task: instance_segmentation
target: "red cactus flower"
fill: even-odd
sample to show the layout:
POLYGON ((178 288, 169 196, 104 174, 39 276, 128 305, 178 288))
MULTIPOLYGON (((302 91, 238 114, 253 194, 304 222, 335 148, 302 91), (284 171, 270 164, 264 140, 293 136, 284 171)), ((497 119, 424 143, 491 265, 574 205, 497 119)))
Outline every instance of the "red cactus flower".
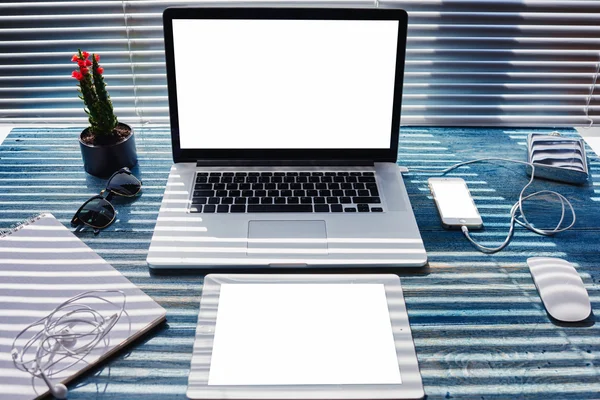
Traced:
POLYGON ((72 57, 71 61, 74 62, 78 62, 79 58, 78 54, 74 54, 72 57))
POLYGON ((88 68, 84 67, 80 68, 81 73, 84 75, 88 73, 89 72, 88 68))
POLYGON ((91 66, 92 64, 92 60, 91 62, 88 58, 87 60, 86 58, 85 63, 86 68, 87 66, 91 66))
POLYGON ((85 67, 85 60, 78 60, 77 62, 79 67, 85 67))
POLYGON ((83 76, 80 72, 75 70, 75 71, 72 72, 72 77, 78 80, 79 82, 83 77, 83 76))
POLYGON ((95 54, 96 61, 99 62, 100 60, 100 55, 99 54, 95 54))
POLYGON ((87 59, 89 56, 91 54, 85 51, 83 51, 82 54, 85 59, 87 59))
POLYGON ((97 71, 99 74, 103 74, 104 71, 103 67, 99 67, 98 66, 97 71))

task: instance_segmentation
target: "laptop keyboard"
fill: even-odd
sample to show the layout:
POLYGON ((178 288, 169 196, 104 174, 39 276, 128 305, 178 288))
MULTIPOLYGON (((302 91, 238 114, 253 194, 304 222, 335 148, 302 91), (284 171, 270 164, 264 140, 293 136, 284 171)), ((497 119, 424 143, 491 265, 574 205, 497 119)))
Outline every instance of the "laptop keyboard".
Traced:
POLYGON ((190 213, 250 213, 273 212, 383 212, 376 180, 373 172, 347 172, 341 171, 305 172, 198 172, 191 202, 190 213))

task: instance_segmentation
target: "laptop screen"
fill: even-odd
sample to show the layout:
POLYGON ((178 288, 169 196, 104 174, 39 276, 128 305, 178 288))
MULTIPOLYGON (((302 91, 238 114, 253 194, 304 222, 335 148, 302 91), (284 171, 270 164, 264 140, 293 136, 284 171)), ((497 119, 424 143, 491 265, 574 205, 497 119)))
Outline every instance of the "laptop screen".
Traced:
POLYGON ((181 149, 389 149, 391 139, 399 22, 392 20, 316 20, 238 19, 174 19, 172 23, 174 60, 181 149))

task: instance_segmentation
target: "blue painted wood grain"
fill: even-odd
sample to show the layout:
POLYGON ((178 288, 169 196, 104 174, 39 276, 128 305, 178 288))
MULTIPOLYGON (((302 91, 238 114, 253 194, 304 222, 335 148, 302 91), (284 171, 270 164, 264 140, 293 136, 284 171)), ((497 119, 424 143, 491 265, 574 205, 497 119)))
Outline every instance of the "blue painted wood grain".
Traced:
MULTIPOLYGON (((591 297, 593 310, 600 314, 600 162, 589 148, 591 178, 587 185, 577 186, 539 180, 533 188, 556 190, 571 199, 577 212, 577 224, 572 230, 552 237, 541 237, 518 226, 509 248, 492 256, 478 252, 464 239, 460 231, 443 231, 427 186, 428 173, 405 174, 405 181, 430 261, 429 268, 415 273, 400 273, 426 393, 429 399, 467 398, 487 399, 532 398, 584 399, 597 398, 600 391, 600 328, 596 315, 584 326, 558 325, 551 322, 544 310, 527 268, 526 257, 541 255, 563 257, 576 265, 591 297)), ((135 200, 114 199, 119 219, 99 235, 84 231, 78 236, 133 282, 167 309, 168 324, 72 385, 69 399, 184 399, 203 280, 202 276, 150 276, 145 260, 172 159, 168 127, 136 129, 139 164, 133 171, 144 182, 143 194, 135 200)), ((52 212, 65 226, 81 203, 104 188, 105 180, 89 176, 83 170, 77 139, 80 128, 19 128, 13 130, 0 148, 0 229, 38 212, 52 212)), ((407 167, 441 169, 460 161, 486 157, 505 157, 526 160, 526 137, 529 132, 549 133, 549 129, 507 129, 403 127, 400 134, 399 164, 407 167)), ((528 178, 522 166, 505 163, 483 163, 457 169, 447 175, 461 177, 467 181, 484 221, 485 230, 472 233, 482 243, 492 245, 501 244, 508 228, 508 212, 528 178)), ((556 213, 539 206, 530 206, 535 223, 543 224, 556 213)), ((562 134, 576 136, 574 129, 559 129, 562 134)))

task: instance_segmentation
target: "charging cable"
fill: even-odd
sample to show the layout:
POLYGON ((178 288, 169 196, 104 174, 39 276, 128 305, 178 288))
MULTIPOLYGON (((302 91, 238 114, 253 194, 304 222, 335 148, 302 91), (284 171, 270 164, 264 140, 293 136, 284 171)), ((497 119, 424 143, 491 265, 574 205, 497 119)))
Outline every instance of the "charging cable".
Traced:
POLYGON ((125 293, 119 290, 96 290, 84 292, 63 302, 45 317, 31 324, 18 333, 13 342, 11 354, 15 367, 30 374, 34 377, 40 378, 45 382, 53 396, 59 399, 67 399, 68 390, 63 383, 52 384, 50 379, 54 375, 70 368, 85 358, 108 334, 125 312, 126 297, 125 293), (99 311, 81 302, 103 302, 112 306, 117 311, 107 317, 103 316, 99 311), (120 295, 120 302, 116 303, 104 297, 107 293, 120 295), (19 340, 26 341, 21 347, 16 344, 19 340), (57 370, 53 370, 55 366, 65 363, 57 370), (29 339, 24 337, 29 333, 29 339))
POLYGON ((444 174, 462 166, 480 162, 491 162, 495 161, 510 162, 526 165, 531 167, 531 176, 529 181, 522 189, 519 195, 518 201, 512 206, 510 213, 510 225, 508 235, 502 244, 497 247, 487 247, 478 243, 471 237, 467 226, 461 226, 461 230, 467 239, 477 248, 481 251, 487 253, 495 253, 505 248, 509 243, 513 235, 515 223, 520 225, 540 235, 549 236, 568 230, 575 224, 576 218, 576 214, 570 201, 558 192, 548 190, 544 190, 525 195, 527 188, 532 184, 535 177, 535 166, 533 163, 516 160, 501 158, 483 158, 459 163, 440 171, 435 171, 419 169, 409 169, 409 172, 421 172, 439 174, 444 174), (537 228, 531 224, 527 218, 523 209, 523 202, 543 195, 550 195, 556 197, 560 203, 561 209, 561 216, 558 222, 554 228, 537 228), (571 214, 571 222, 568 226, 562 227, 567 211, 567 207, 571 214))

